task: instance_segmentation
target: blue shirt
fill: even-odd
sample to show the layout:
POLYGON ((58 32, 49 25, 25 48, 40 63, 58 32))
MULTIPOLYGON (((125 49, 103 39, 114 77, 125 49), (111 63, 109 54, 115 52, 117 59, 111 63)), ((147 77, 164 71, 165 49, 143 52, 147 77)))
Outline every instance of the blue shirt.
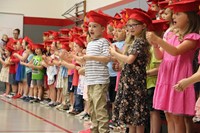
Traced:
MULTIPOLYGON (((115 72, 112 68, 112 66, 113 62, 109 62, 107 66, 108 66, 109 70, 109 73, 110 77, 116 77, 117 76, 117 72, 115 72)), ((121 51, 124 45, 124 41, 119 41, 121 42, 116 42, 112 44, 117 46, 116 47, 120 49, 121 51)))

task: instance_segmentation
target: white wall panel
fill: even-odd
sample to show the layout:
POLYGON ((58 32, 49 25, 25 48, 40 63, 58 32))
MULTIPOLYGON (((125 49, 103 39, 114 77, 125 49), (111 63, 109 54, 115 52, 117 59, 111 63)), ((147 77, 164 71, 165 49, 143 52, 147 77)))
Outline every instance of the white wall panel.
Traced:
MULTIPOLYGON (((62 16, 61 15, 70 8, 76 3, 83 1, 84 0, 0 0, 0 12, 15 13, 25 14, 23 15, 26 16, 36 17, 53 18, 65 18, 62 16)), ((114 3, 121 1, 122 0, 86 0, 86 2, 87 6, 86 11, 97 9, 108 5, 114 3)), ((144 9, 146 6, 146 0, 137 0, 134 2, 134 6, 132 7, 139 7, 144 9)), ((129 7, 130 9, 130 4, 127 4, 129 7)), ((112 12, 113 15, 116 12, 112 12)), ((124 7, 123 4, 122 7, 124 7)))
POLYGON ((61 14, 66 10, 67 3, 69 3, 73 0, 0 0, 0 12, 15 13, 25 14, 23 15, 25 16, 38 17, 55 18, 62 18, 61 14), (66 2, 67 1, 69 2, 66 2))
MULTIPOLYGON (((84 0, 0 0, 0 12, 15 13, 25 14, 23 15, 26 16, 37 17, 56 18, 63 18, 61 15, 75 4, 80 2, 84 0)), ((95 9, 106 6, 107 5, 120 1, 121 0, 86 0, 87 6, 87 11, 95 9)))

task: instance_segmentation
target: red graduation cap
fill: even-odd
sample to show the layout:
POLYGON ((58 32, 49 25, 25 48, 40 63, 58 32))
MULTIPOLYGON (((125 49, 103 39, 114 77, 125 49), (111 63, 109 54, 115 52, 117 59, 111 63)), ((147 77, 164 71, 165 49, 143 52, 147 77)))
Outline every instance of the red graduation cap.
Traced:
POLYGON ((106 27, 108 22, 113 18, 107 15, 102 13, 98 13, 92 10, 92 11, 88 12, 87 15, 87 16, 89 20, 89 22, 94 22, 99 24, 105 27, 106 27))
POLYGON ((26 38, 25 36, 23 40, 28 43, 32 43, 32 40, 28 37, 26 35, 26 38))
POLYGON ((83 29, 80 27, 76 27, 77 31, 78 34, 82 34, 83 33, 83 29))
POLYGON ((33 49, 32 46, 33 48, 33 43, 32 42, 28 44, 28 48, 32 50, 33 49))
POLYGON ((167 24, 169 22, 166 20, 159 19, 161 20, 153 20, 152 23, 153 27, 152 31, 163 31, 168 30, 166 29, 170 26, 167 24))
POLYGON ((37 43, 37 45, 35 42, 33 45, 32 43, 32 48, 35 49, 44 49, 44 44, 37 43))
POLYGON ((68 51, 70 51, 69 42, 66 42, 62 43, 62 48, 68 51))
POLYGON ((80 38, 84 41, 82 42, 87 42, 87 39, 86 41, 87 37, 86 35, 81 35, 80 38))
POLYGON ((47 47, 51 47, 51 45, 53 41, 51 40, 46 40, 44 43, 44 47, 46 48, 47 47))
POLYGON ((129 17, 129 19, 134 19, 141 22, 146 24, 148 26, 146 27, 152 26, 152 21, 150 17, 147 13, 147 12, 144 11, 144 10, 137 8, 133 8, 135 9, 126 9, 127 13, 129 17))
POLYGON ((122 16, 122 20, 125 22, 129 21, 128 20, 128 16, 126 12, 126 10, 122 10, 120 13, 122 16))
POLYGON ((114 16, 115 19, 120 20, 121 18, 120 14, 118 13, 117 12, 114 16))
POLYGON ((85 48, 85 46, 84 42, 80 37, 76 37, 76 39, 75 37, 73 41, 80 46, 80 47, 85 48))
POLYGON ((61 44, 65 42, 69 42, 69 37, 65 38, 59 38, 59 40, 58 40, 61 44))
POLYGON ((147 2, 151 2, 151 4, 158 4, 158 2, 164 1, 166 0, 147 0, 147 2))
POLYGON ((115 26, 115 28, 121 29, 125 26, 125 22, 119 21, 118 21, 115 26))
POLYGON ((52 35, 54 38, 54 39, 58 38, 59 34, 58 32, 53 32, 52 35))
POLYGON ((167 8, 168 4, 169 6, 169 1, 161 1, 163 2, 158 2, 158 4, 160 8, 160 9, 164 9, 167 8))
POLYGON ((148 14, 151 18, 152 19, 156 19, 156 14, 157 16, 158 11, 154 11, 149 8, 151 7, 149 7, 147 12, 148 14))
POLYGON ((72 34, 69 39, 70 42, 73 42, 74 40, 74 38, 81 36, 78 34, 72 34))
POLYGON ((74 33, 78 33, 78 31, 77 27, 74 27, 70 30, 74 33))
POLYGON ((50 30, 49 29, 48 33, 51 34, 56 31, 50 30))
POLYGON ((49 36, 50 33, 48 32, 43 32, 43 36, 49 36))
POLYGON ((112 21, 111 20, 108 24, 111 26, 114 26, 114 22, 112 21))
POLYGON ((198 11, 199 9, 200 0, 183 0, 181 1, 172 3, 172 4, 168 6, 171 7, 174 12, 174 13, 179 12, 187 12, 194 11, 198 11))
POLYGON ((122 17, 122 18, 126 16, 126 10, 122 10, 120 13, 122 17))
POLYGON ((158 4, 158 0, 152 0, 151 3, 152 4, 156 4, 157 5, 158 4))
POLYGON ((68 35, 68 34, 70 30, 68 29, 60 29, 60 33, 64 35, 68 35))

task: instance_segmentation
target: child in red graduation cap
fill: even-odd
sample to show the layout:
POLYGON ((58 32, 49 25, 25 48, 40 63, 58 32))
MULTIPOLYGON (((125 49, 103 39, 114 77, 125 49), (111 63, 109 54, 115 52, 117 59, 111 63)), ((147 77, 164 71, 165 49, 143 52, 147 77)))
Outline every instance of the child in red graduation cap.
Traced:
MULTIPOLYGON (((26 67, 26 75, 27 87, 25 90, 24 95, 25 97, 23 99, 24 101, 29 102, 31 100, 33 100, 33 87, 31 86, 32 74, 32 69, 28 67, 26 67)), ((32 47, 33 43, 31 41, 27 41, 29 42, 27 45, 27 42, 25 42, 21 45, 24 45, 26 48, 25 52, 27 52, 22 56, 20 56, 18 55, 21 61, 20 63, 22 66, 24 62, 29 63, 32 59, 34 55, 33 53, 34 51, 32 47)))
POLYGON ((32 69, 32 79, 31 83, 34 89, 34 99, 29 101, 32 103, 35 102, 40 102, 42 99, 43 92, 44 76, 43 66, 41 65, 42 59, 42 54, 44 47, 44 45, 40 44, 34 44, 33 43, 32 48, 35 49, 35 54, 37 55, 33 56, 33 57, 31 61, 27 63, 24 63, 22 64, 32 69))
POLYGON ((146 122, 147 123, 149 112, 147 107, 147 103, 146 99, 147 95, 146 90, 147 92, 146 85, 146 67, 149 61, 150 57, 150 53, 149 51, 150 47, 145 37, 146 32, 147 28, 151 26, 151 19, 149 15, 144 11, 140 9, 126 9, 129 19, 126 25, 131 36, 134 41, 130 44, 126 44, 123 52, 122 53, 114 47, 110 47, 110 53, 120 62, 124 64, 122 68, 119 86, 116 98, 114 103, 113 120, 119 127, 123 126, 125 123, 129 128, 129 132, 143 133, 146 122))
MULTIPOLYGON (((147 92, 148 105, 150 112, 150 133, 160 133, 162 122, 161 123, 160 111, 154 109, 153 106, 153 97, 156 84, 157 76, 159 68, 159 63, 160 65, 161 60, 157 60, 153 52, 153 48, 152 46, 150 50, 151 54, 151 59, 149 65, 147 67, 147 92)), ((152 21, 153 27, 153 29, 152 29, 158 36, 162 37, 164 32, 167 28, 167 25, 168 21, 164 20, 154 20, 152 21)))
MULTIPOLYGON (((28 74, 26 73, 30 71, 26 71, 27 69, 18 62, 17 75, 18 79, 22 80, 21 81, 21 83, 19 83, 19 88, 22 88, 21 91, 24 91, 20 93, 22 94, 23 93, 23 98, 21 99, 25 100, 26 99, 28 95, 29 89, 28 89, 30 86, 28 88, 27 84, 27 80, 25 80, 27 76, 26 74, 28 74)), ((18 60, 23 62, 27 62, 27 60, 28 56, 32 53, 29 50, 29 49, 28 45, 32 43, 33 42, 29 39, 31 38, 25 37, 26 38, 22 39, 22 42, 20 46, 18 46, 20 50, 21 48, 22 50, 23 51, 16 53, 14 53, 14 55, 18 60)), ((30 81, 29 79, 29 83, 30 85, 30 81)))
POLYGON ((92 129, 90 130, 94 133, 101 132, 101 133, 105 133, 109 132, 108 121, 109 121, 108 117, 108 113, 106 108, 107 104, 106 99, 108 89, 109 79, 109 75, 107 65, 110 59, 109 54, 109 42, 104 37, 103 39, 103 34, 106 29, 107 24, 111 17, 102 13, 98 13, 94 11, 91 11, 87 13, 88 20, 89 18, 89 23, 88 27, 89 33, 92 39, 87 46, 86 53, 87 54, 82 57, 82 61, 86 61, 85 70, 85 74, 88 87, 88 95, 90 112, 92 124, 92 129))
POLYGON ((0 81, 6 84, 6 92, 2 95, 4 96, 8 96, 10 92, 10 88, 9 77, 9 63, 8 63, 10 59, 10 57, 13 51, 14 51, 13 47, 12 47, 8 45, 8 46, 5 47, 5 57, 6 55, 5 61, 0 58, 0 63, 2 64, 2 68, 0 74, 0 81))
MULTIPOLYGON (((120 76, 120 72, 118 72, 114 71, 113 67, 111 67, 117 63, 120 63, 116 60, 109 62, 108 65, 110 78, 109 89, 109 96, 111 107, 114 107, 113 106, 113 104, 115 100, 117 89, 118 91, 118 87, 120 76)), ((114 46, 116 46, 116 48, 118 48, 121 52, 125 43, 126 34, 125 23, 121 22, 121 20, 119 21, 117 21, 116 25, 114 27, 113 38, 115 38, 115 42, 111 44, 114 46)), ((112 108, 110 108, 112 109, 114 108, 112 108)), ((111 111, 113 110, 109 110, 111 111)))
POLYGON ((174 28, 176 28, 176 33, 172 32, 168 32, 165 43, 162 39, 151 32, 147 33, 147 37, 150 43, 154 45, 154 52, 157 58, 163 60, 160 65, 159 70, 157 83, 154 94, 153 103, 153 107, 158 110, 162 110, 166 112, 165 113, 167 120, 168 128, 168 132, 180 133, 184 133, 188 130, 188 126, 185 122, 188 116, 193 116, 195 113, 195 97, 194 86, 188 86, 187 88, 183 88, 183 86, 178 86, 174 88, 174 85, 180 80, 184 78, 192 75, 193 71, 192 67, 192 63, 194 56, 195 51, 199 46, 199 31, 200 21, 199 23, 200 18, 197 14, 199 5, 197 0, 189 0, 185 1, 175 2, 169 6, 174 10, 173 19, 174 28))
POLYGON ((51 101, 47 104, 49 105, 47 106, 54 107, 58 104, 56 104, 57 96, 57 91, 55 85, 56 81, 57 69, 55 64, 53 64, 53 60, 56 59, 57 55, 56 57, 55 53, 57 50, 56 43, 55 39, 54 41, 50 41, 45 43, 46 47, 47 48, 49 49, 49 53, 45 55, 43 55, 43 59, 42 64, 45 68, 46 66, 47 82, 46 80, 47 84, 46 82, 48 89, 49 87, 49 97, 51 101))

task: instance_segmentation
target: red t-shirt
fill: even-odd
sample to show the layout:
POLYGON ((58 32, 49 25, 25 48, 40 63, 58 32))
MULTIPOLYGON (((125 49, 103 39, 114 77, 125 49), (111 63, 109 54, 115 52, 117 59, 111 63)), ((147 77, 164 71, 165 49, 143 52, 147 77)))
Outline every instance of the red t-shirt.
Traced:
POLYGON ((9 68, 10 71, 8 72, 11 74, 15 74, 18 66, 18 64, 20 61, 20 60, 12 55, 15 53, 19 53, 17 54, 22 55, 24 50, 18 50, 20 51, 13 52, 10 58, 10 61, 15 64, 10 65, 9 68))

